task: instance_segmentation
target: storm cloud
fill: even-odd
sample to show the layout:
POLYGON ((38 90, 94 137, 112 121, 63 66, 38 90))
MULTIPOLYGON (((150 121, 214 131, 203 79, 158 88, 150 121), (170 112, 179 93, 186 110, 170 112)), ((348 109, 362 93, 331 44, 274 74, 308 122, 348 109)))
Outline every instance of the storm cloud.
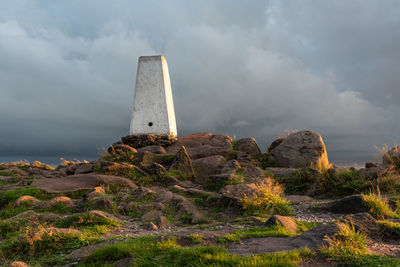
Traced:
POLYGON ((137 59, 141 55, 163 54, 168 61, 173 90, 179 136, 201 131, 227 134, 238 138, 254 136, 264 148, 286 129, 297 130, 308 129, 317 131, 323 136, 331 159, 371 160, 376 153, 374 145, 393 144, 399 141, 400 61, 400 33, 400 3, 394 0, 310 1, 183 1, 59 1, 10 1, 3 1, 0 15, 0 156, 15 155, 69 155, 93 157, 109 144, 128 134, 133 98, 137 59))

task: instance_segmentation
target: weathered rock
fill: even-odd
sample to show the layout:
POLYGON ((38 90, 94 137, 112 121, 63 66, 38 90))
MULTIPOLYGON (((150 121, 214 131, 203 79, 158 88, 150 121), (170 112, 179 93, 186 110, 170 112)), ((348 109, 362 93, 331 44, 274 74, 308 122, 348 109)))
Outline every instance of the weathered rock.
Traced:
POLYGON ((366 205, 362 195, 360 194, 358 195, 346 196, 346 197, 336 200, 333 201, 322 206, 321 208, 326 209, 334 213, 337 213, 348 214, 366 212, 368 211, 368 207, 366 205))
POLYGON ((331 237, 335 234, 339 232, 339 227, 335 224, 329 224, 327 225, 320 225, 310 230, 304 232, 299 236, 295 238, 292 241, 292 243, 299 247, 307 247, 311 249, 316 249, 322 245, 326 244, 326 236, 330 236, 331 237))
POLYGON ((69 175, 73 175, 78 168, 79 168, 81 164, 79 163, 71 165, 66 168, 66 174, 69 175))
POLYGON ((192 161, 189 156, 184 146, 182 146, 180 150, 177 153, 171 166, 169 170, 177 170, 185 174, 190 178, 194 178, 194 169, 192 161))
POLYGON ((84 174, 93 172, 93 164, 91 163, 83 163, 85 164, 81 164, 75 171, 74 174, 84 174))
POLYGON ((293 133, 284 139, 281 143, 271 150, 268 161, 280 167, 302 168, 311 167, 316 167, 325 169, 329 168, 329 164, 328 157, 324 143, 321 137, 318 133, 310 131, 302 131, 293 133))
POLYGON ((253 138, 242 138, 244 139, 239 139, 236 144, 236 150, 244 152, 248 154, 253 158, 256 158, 261 155, 261 152, 258 146, 257 141, 253 138))
POLYGON ((152 163, 151 165, 147 166, 145 170, 146 170, 147 173, 152 174, 158 174, 165 173, 167 172, 166 168, 162 165, 158 163, 152 163))
POLYGON ((362 168, 358 170, 358 174, 360 178, 368 180, 373 180, 379 178, 377 177, 382 177, 394 171, 393 165, 377 164, 374 166, 369 166, 369 168, 362 168))
POLYGON ((220 171, 221 174, 229 174, 234 173, 241 169, 242 168, 239 162, 238 161, 233 159, 226 162, 223 167, 220 171))
POLYGON ((104 211, 98 210, 92 210, 88 212, 98 218, 112 219, 117 221, 121 223, 122 223, 122 220, 121 220, 115 216, 111 214, 104 211))
POLYGON ((75 207, 74 201, 68 197, 64 196, 60 196, 52 199, 47 202, 46 201, 46 206, 49 207, 50 207, 57 204, 61 204, 68 208, 72 208, 75 207))
POLYGON ((158 228, 162 230, 165 229, 166 229, 172 226, 172 223, 164 216, 159 216, 157 219, 157 224, 158 228))
POLYGON ((157 193, 150 189, 142 186, 140 186, 140 187, 133 192, 133 193, 136 197, 136 200, 142 200, 140 199, 149 200, 157 198, 157 193))
POLYGON ((184 215, 192 214, 193 215, 199 212, 197 208, 193 203, 186 199, 182 199, 177 205, 177 209, 178 209, 177 215, 178 217, 184 215))
POLYGON ((101 196, 89 202, 89 207, 96 210, 99 209, 103 210, 110 211, 112 210, 114 206, 113 197, 111 196, 101 196))
POLYGON ((206 221, 206 218, 199 212, 195 212, 192 217, 191 223, 194 224, 198 224, 206 221))
POLYGON ((200 158, 216 155, 220 155, 225 157, 232 149, 232 140, 229 136, 225 135, 214 135, 210 133, 198 133, 179 138, 177 142, 167 148, 168 153, 176 154, 182 146, 185 146, 190 157, 193 160, 200 158))
POLYGON ((158 229, 157 225, 150 221, 145 227, 146 229, 151 231, 155 230, 159 230, 158 229))
POLYGON ((372 217, 369 213, 365 212, 361 213, 347 215, 344 219, 344 222, 350 225, 353 225, 356 231, 359 231, 363 233, 370 234, 378 234, 381 230, 381 228, 376 219, 372 217))
POLYGON ((143 152, 145 151, 157 154, 166 154, 166 150, 161 146, 155 145, 151 145, 153 146, 148 146, 140 148, 137 149, 138 152, 143 152))
POLYGON ((167 192, 162 193, 159 195, 158 196, 155 201, 157 202, 166 203, 174 199, 174 193, 170 191, 165 191, 167 192))
POLYGON ((265 223, 264 225, 267 226, 278 226, 278 225, 282 226, 286 229, 293 233, 296 233, 297 231, 297 224, 295 220, 291 217, 288 216, 272 215, 265 223))
POLYGON ((140 166, 146 167, 149 166, 154 163, 158 163, 163 165, 166 164, 170 164, 171 162, 171 157, 173 160, 173 155, 169 154, 156 154, 151 152, 145 151, 144 152, 140 152, 137 154, 138 162, 140 162, 140 166))
POLYGON ((195 171, 196 179, 199 183, 203 183, 206 182, 209 176, 218 172, 219 169, 223 167, 226 161, 226 160, 223 156, 217 155, 213 155, 215 156, 211 156, 198 159, 193 161, 193 166, 195 171))
POLYGON ((157 221, 157 220, 161 215, 162 217, 162 212, 158 210, 153 210, 149 211, 142 216, 141 219, 142 222, 151 221, 157 221))
POLYGON ((366 162, 365 164, 365 168, 366 168, 369 169, 367 168, 377 167, 377 164, 370 162, 366 162))
POLYGON ((39 188, 49 193, 60 193, 71 192, 79 190, 88 189, 92 189, 96 187, 101 185, 110 186, 128 187, 129 188, 136 189, 137 187, 132 181, 126 178, 116 176, 108 175, 104 175, 91 173, 91 174, 74 175, 58 178, 42 178, 34 181, 31 185, 35 187, 39 188))
MULTIPOLYGON (((156 210, 164 212, 166 209, 166 207, 161 203, 145 203, 138 205, 137 206, 137 202, 130 202, 133 204, 128 203, 128 206, 135 207, 137 211, 141 213, 145 213, 151 210, 156 210)), ((131 209, 127 209, 127 211, 129 210, 131 209)))
POLYGON ((110 146, 107 151, 112 154, 113 153, 119 154, 124 153, 130 152, 135 153, 138 151, 134 148, 128 145, 122 144, 114 144, 110 146))
POLYGON ((42 202, 34 197, 27 195, 24 196, 22 196, 17 199, 14 204, 15 207, 19 207, 22 203, 28 203, 32 205, 35 205, 40 203, 42 202))
POLYGON ((121 138, 123 144, 128 145, 136 149, 148 146, 156 145, 161 146, 166 146, 170 145, 175 142, 176 142, 177 138, 176 137, 172 135, 168 135, 164 134, 165 135, 145 134, 139 134, 137 135, 132 135, 126 136, 121 138))
POLYGON ((244 184, 228 185, 221 189, 219 193, 221 194, 220 201, 223 206, 228 207, 241 208, 241 201, 245 196, 250 197, 256 193, 258 192, 258 188, 256 184, 252 183, 253 184, 244 184))
POLYGON ((32 210, 27 210, 10 218, 3 220, 6 221, 11 221, 17 219, 29 219, 36 218, 40 215, 39 214, 32 210))
POLYGON ((284 141, 285 138, 281 137, 280 137, 276 139, 271 143, 271 144, 268 149, 268 152, 270 152, 284 141))

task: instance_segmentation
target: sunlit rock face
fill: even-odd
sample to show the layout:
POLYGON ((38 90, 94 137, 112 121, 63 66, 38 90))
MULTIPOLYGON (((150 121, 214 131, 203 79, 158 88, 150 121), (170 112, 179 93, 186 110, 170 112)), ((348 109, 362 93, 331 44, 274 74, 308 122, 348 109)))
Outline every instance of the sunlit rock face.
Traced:
POLYGON ((139 59, 138 64, 135 91, 134 104, 130 129, 130 135, 141 134, 165 134, 175 136, 178 134, 177 133, 172 93, 169 74, 167 63, 163 56, 141 56, 139 59))
POLYGON ((270 155, 267 161, 279 167, 292 168, 297 168, 312 167, 320 169, 324 169, 329 168, 329 164, 327 152, 322 138, 318 133, 310 131, 302 131, 290 134, 287 138, 281 138, 273 142, 270 148, 270 155))

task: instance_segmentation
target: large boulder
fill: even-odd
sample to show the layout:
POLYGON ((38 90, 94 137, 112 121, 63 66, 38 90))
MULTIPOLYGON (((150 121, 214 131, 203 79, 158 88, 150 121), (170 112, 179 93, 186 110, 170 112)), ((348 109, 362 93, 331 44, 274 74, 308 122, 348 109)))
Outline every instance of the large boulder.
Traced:
POLYGON ((190 157, 193 160, 205 157, 216 155, 226 156, 233 148, 232 144, 232 140, 229 136, 225 135, 216 135, 209 133, 198 133, 179 138, 177 142, 167 148, 168 153, 176 154, 182 146, 185 146, 190 157))
POLYGON ((92 173, 88 174, 74 175, 58 178, 43 178, 36 180, 32 183, 32 186, 39 188, 49 193, 60 193, 71 192, 86 189, 93 189, 96 187, 103 185, 107 186, 111 186, 115 185, 121 187, 126 187, 136 189, 137 187, 132 181, 126 178, 110 175, 104 175, 92 173))
POLYGON ((128 145, 132 147, 137 149, 140 148, 155 145, 162 146, 166 146, 171 144, 175 142, 176 141, 176 137, 172 135, 162 134, 164 135, 146 134, 135 134, 137 135, 132 135, 126 136, 121 138, 123 144, 128 145))
POLYGON ((199 183, 205 183, 210 175, 214 174, 218 172, 218 170, 222 168, 226 162, 226 158, 220 155, 215 155, 213 156, 206 157, 198 159, 197 159, 193 161, 193 167, 195 172, 196 178, 199 183))
POLYGON ((291 168, 297 168, 316 167, 320 169, 325 169, 329 168, 329 164, 327 152, 323 141, 321 137, 318 133, 310 131, 302 131, 293 133, 284 139, 270 151, 270 155, 268 159, 269 162, 280 167, 291 168))
POLYGON ((258 145, 256 140, 253 138, 242 138, 244 139, 239 139, 236 143, 236 150, 244 152, 248 154, 253 158, 256 158, 261 155, 261 152, 258 145))

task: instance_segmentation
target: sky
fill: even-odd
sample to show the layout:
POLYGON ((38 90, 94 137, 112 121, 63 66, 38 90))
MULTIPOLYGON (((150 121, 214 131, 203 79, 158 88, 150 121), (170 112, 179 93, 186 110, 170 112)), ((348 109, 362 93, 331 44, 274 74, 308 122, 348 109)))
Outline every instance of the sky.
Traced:
POLYGON ((166 1, 48 0, 2 0, 0 12, 0 158, 65 157, 94 158, 112 143, 129 134, 130 117, 133 104, 134 87, 138 56, 163 54, 168 62, 173 92, 178 133, 180 137, 197 132, 209 132, 237 137, 255 137, 263 151, 278 135, 290 130, 312 130, 322 134, 330 160, 364 161, 373 160, 377 153, 376 147, 400 143, 400 67, 400 0, 353 0, 341 1, 285 0, 256 1, 208 0, 197 1, 175 0, 166 1))

